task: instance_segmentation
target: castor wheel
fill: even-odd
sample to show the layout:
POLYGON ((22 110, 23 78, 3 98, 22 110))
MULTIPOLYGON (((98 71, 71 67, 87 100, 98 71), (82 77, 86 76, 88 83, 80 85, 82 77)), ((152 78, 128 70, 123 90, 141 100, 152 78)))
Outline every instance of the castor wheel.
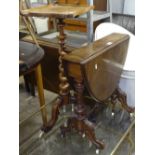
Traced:
POLYGON ((132 121, 133 120, 135 116, 134 113, 130 113, 130 120, 132 121))
POLYGON ((100 150, 98 149, 96 149, 96 154, 99 154, 100 152, 100 150))
POLYGON ((62 137, 60 138, 65 138, 65 135, 63 134, 59 135, 62 137))
POLYGON ((60 136, 62 139, 66 137, 66 134, 62 131, 61 130, 60 136))
POLYGON ((41 138, 44 136, 45 132, 41 130, 38 137, 41 138))
POLYGON ((71 107, 72 107, 71 110, 73 113, 75 108, 74 105, 74 104, 72 104, 71 107))
POLYGON ((60 136, 61 138, 65 138, 66 136, 66 135, 65 131, 64 131, 60 129, 61 131, 60 132, 60 136))
POLYGON ((67 128, 68 126, 68 122, 66 120, 64 123, 64 127, 67 128))
POLYGON ((68 126, 67 122, 64 122, 63 126, 60 127, 60 134, 61 138, 65 138, 66 137, 67 127, 68 126))
POLYGON ((86 136, 84 132, 82 135, 82 138, 86 138, 84 137, 86 136))
POLYGON ((113 111, 111 114, 112 119, 113 117, 114 119, 115 114, 113 111))

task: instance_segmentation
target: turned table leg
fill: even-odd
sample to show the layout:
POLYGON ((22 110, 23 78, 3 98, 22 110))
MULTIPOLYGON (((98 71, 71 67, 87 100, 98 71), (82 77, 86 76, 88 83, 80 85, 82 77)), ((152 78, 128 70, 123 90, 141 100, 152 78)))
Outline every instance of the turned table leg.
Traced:
POLYGON ((83 96, 84 86, 81 79, 79 81, 79 79, 77 80, 76 78, 75 83, 75 87, 77 94, 77 106, 75 108, 75 112, 77 115, 76 120, 77 118, 76 124, 76 128, 79 132, 83 132, 92 143, 95 144, 98 149, 104 149, 104 145, 105 145, 104 143, 96 139, 95 135, 94 130, 95 127, 93 123, 89 121, 86 117, 86 107, 83 100, 83 96))
POLYGON ((52 106, 51 111, 51 118, 46 125, 47 126, 43 126, 42 129, 44 132, 47 132, 51 130, 54 126, 58 118, 59 113, 59 109, 62 105, 62 99, 60 98, 58 98, 52 106))
POLYGON ((95 134, 94 129, 95 131, 95 125, 87 119, 86 112, 86 107, 83 100, 83 94, 84 86, 81 79, 75 80, 76 99, 75 112, 75 116, 70 118, 68 121, 67 126, 62 126, 61 129, 63 136, 65 136, 65 134, 68 130, 69 131, 74 128, 76 130, 82 135, 83 134, 85 134, 90 141, 98 148, 96 149, 104 149, 105 144, 101 141, 97 140, 95 134))

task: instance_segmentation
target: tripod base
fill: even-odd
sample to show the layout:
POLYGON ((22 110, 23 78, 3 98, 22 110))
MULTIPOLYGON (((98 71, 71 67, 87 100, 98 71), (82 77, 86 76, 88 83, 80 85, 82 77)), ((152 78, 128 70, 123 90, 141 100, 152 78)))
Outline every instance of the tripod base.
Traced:
POLYGON ((94 124, 86 119, 83 119, 81 120, 77 117, 78 118, 74 117, 76 118, 70 118, 67 123, 66 126, 61 126, 61 133, 63 136, 64 138, 66 134, 66 132, 72 131, 70 130, 74 129, 79 132, 80 135, 85 135, 97 148, 98 149, 104 149, 105 145, 102 141, 100 141, 96 138, 94 130, 95 128, 94 124))

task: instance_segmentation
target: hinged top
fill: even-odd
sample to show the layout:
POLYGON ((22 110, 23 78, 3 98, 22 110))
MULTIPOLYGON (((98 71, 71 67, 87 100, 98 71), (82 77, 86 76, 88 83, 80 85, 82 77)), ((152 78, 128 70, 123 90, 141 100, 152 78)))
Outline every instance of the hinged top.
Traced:
POLYGON ((23 10, 21 10, 21 14, 26 16, 30 16, 47 17, 64 18, 69 18, 78 17, 78 16, 86 13, 92 9, 94 8, 94 6, 90 6, 68 5, 51 4, 47 5, 34 8, 23 10))
POLYGON ((126 58, 128 46, 129 38, 129 36, 125 34, 114 33, 112 34, 107 36, 97 41, 96 41, 89 45, 75 50, 71 53, 67 54, 63 57, 64 61, 64 66, 65 64, 67 69, 68 67, 69 74, 72 78, 76 78, 80 79, 82 78, 87 89, 90 95, 97 101, 101 102, 105 101, 108 97, 110 97, 117 87, 126 58))
POLYGON ((76 63, 80 63, 81 64, 86 62, 99 55, 103 53, 109 49, 117 45, 123 41, 130 39, 129 38, 129 36, 125 34, 115 33, 113 33, 109 35, 88 45, 79 49, 77 49, 70 53, 69 55, 66 55, 62 58, 65 60, 76 63))

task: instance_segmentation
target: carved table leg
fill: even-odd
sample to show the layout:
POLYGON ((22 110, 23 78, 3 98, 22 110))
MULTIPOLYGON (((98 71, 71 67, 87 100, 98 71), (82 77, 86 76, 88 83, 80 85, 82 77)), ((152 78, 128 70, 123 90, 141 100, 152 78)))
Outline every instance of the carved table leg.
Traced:
POLYGON ((111 95, 111 99, 112 109, 112 116, 114 116, 114 112, 115 106, 117 102, 117 96, 115 92, 116 92, 116 91, 111 95))
POLYGON ((95 127, 93 123, 87 120, 85 120, 83 121, 84 125, 83 123, 84 129, 84 131, 89 140, 95 145, 97 145, 95 146, 99 149, 104 149, 105 145, 102 141, 97 140, 95 135, 94 128, 95 127))
POLYGON ((104 143, 96 139, 94 131, 94 127, 95 127, 93 123, 86 119, 86 108, 83 100, 83 96, 84 84, 83 86, 82 81, 80 78, 79 80, 75 80, 75 87, 77 94, 77 106, 75 108, 75 112, 77 115, 76 120, 77 118, 76 125, 76 129, 81 132, 85 133, 89 140, 94 144, 95 144, 98 149, 103 149, 104 147, 104 143))
POLYGON ((124 92, 119 88, 117 88, 115 92, 117 97, 120 102, 122 106, 127 112, 132 113, 134 112, 134 108, 129 107, 127 104, 127 96, 125 92, 124 92))
POLYGON ((95 128, 94 124, 88 120, 87 119, 79 120, 78 117, 77 118, 73 118, 69 119, 69 120, 66 127, 64 126, 61 127, 61 133, 63 136, 64 138, 66 134, 66 132, 70 132, 72 128, 73 129, 74 129, 78 131, 81 135, 84 134, 85 134, 90 141, 99 149, 104 149, 105 145, 104 142, 97 140, 95 134, 94 130, 95 128))
POLYGON ((42 130, 45 132, 47 132, 51 130, 54 126, 58 118, 59 113, 59 109, 62 105, 62 99, 60 98, 59 97, 53 105, 52 104, 51 114, 51 118, 49 122, 48 121, 47 125, 42 127, 42 130))
MULTIPOLYGON (((112 116, 116 115, 115 114, 114 110, 115 108, 115 106, 117 102, 117 99, 119 101, 123 109, 124 109, 129 113, 131 114, 135 112, 134 111, 135 109, 131 107, 128 106, 127 101, 127 97, 126 93, 121 90, 120 88, 116 88, 116 89, 112 95, 111 95, 110 99, 110 103, 112 106, 112 116)), ((122 114, 124 114, 123 112, 122 114)))
POLYGON ((58 36, 60 48, 59 51, 59 77, 60 81, 59 88, 60 89, 59 93, 60 97, 59 98, 56 102, 52 107, 52 113, 50 121, 48 122, 46 127, 43 128, 44 133, 45 132, 47 132, 51 129, 52 129, 56 122, 58 118, 59 112, 59 108, 62 106, 64 106, 68 104, 69 102, 69 84, 67 80, 67 79, 64 74, 64 70, 62 62, 62 57, 66 54, 68 54, 65 51, 65 41, 66 35, 64 33, 64 24, 63 19, 58 19, 58 24, 59 36, 58 36))

